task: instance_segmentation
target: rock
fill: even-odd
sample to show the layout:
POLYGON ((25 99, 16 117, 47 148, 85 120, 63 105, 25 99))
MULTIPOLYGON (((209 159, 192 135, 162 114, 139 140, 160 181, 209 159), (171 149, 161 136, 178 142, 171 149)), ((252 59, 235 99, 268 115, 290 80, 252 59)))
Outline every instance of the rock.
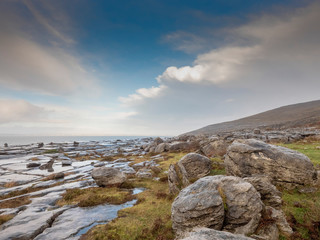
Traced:
POLYGON ((40 167, 41 170, 47 170, 45 169, 49 170, 53 169, 53 164, 55 160, 54 158, 50 160, 45 164, 42 164, 40 167))
POLYGON ((57 173, 53 175, 53 179, 59 179, 64 178, 65 174, 62 172, 58 172, 60 173, 57 173))
POLYGON ((40 166, 41 164, 40 163, 32 162, 30 163, 29 163, 25 166, 28 168, 35 168, 40 166))
POLYGON ((143 168, 139 170, 136 174, 137 177, 140 178, 150 178, 148 179, 152 178, 152 173, 150 169, 143 168))
POLYGON ((100 167, 105 166, 105 163, 101 162, 98 162, 94 164, 94 167, 100 167))
POLYGON ((119 158, 115 160, 114 159, 114 163, 128 162, 129 161, 125 158, 119 158))
POLYGON ((79 142, 75 141, 74 140, 73 146, 75 147, 79 146, 79 142))
POLYGON ((62 160, 61 163, 62 161, 62 166, 71 166, 72 164, 72 160, 62 160))
POLYGON ((101 187, 112 186, 119 186, 126 180, 126 176, 124 173, 117 169, 109 167, 101 167, 93 169, 92 173, 92 177, 95 181, 97 185, 101 187))
POLYGON ((184 169, 186 176, 186 177, 189 181, 193 179, 198 179, 205 176, 211 172, 212 168, 212 161, 208 158, 199 154, 195 153, 189 153, 183 157, 179 160, 178 165, 180 169, 184 169))
POLYGON ((44 143, 42 142, 40 143, 38 143, 38 148, 40 148, 44 147, 44 143))
POLYGON ((257 176, 244 178, 244 180, 252 184, 260 194, 261 195, 261 199, 264 203, 265 205, 274 207, 275 208, 281 208, 282 202, 282 193, 279 191, 277 189, 274 185, 272 185, 267 176, 263 175, 259 175, 257 176))
POLYGON ((255 134, 261 134, 261 133, 260 129, 254 129, 253 132, 255 134))
POLYGON ((274 185, 283 186, 286 188, 292 188, 298 186, 310 185, 314 184, 317 179, 317 173, 312 163, 308 157, 296 151, 282 147, 271 145, 255 139, 249 139, 247 140, 237 140, 232 143, 228 149, 225 159, 225 165, 227 174, 230 175, 242 177, 249 177, 258 174, 267 175, 274 185))
POLYGON ((267 212, 268 210, 271 214, 271 217, 275 222, 279 230, 280 234, 286 236, 286 237, 290 237, 293 233, 293 231, 292 229, 288 223, 282 210, 277 210, 269 206, 267 206, 266 209, 267 212))
POLYGON ((231 232, 248 235, 254 233, 257 227, 261 217, 261 212, 264 206, 260 198, 260 194, 256 190, 251 184, 237 177, 225 176, 210 176, 202 178, 182 190, 172 204, 172 226, 177 235, 179 236, 186 232, 191 230, 196 227, 209 227, 218 230, 224 229, 231 232))
POLYGON ((273 222, 262 227, 257 230, 256 234, 250 236, 257 240, 278 240, 279 238, 279 231, 276 224, 273 222))
POLYGON ((195 153, 189 153, 179 160, 177 164, 169 167, 168 174, 169 190, 171 194, 176 194, 178 189, 188 186, 192 182, 196 180, 209 174, 212 169, 212 161, 208 158, 199 154, 195 153))
POLYGON ((7 142, 6 144, 5 142, 4 147, 7 148, 8 146, 7 142))
POLYGON ((156 146, 164 142, 163 139, 162 139, 159 137, 158 137, 154 139, 153 144, 154 145, 156 146))
POLYGON ((168 143, 161 143, 155 148, 154 152, 157 153, 167 152, 169 150, 170 146, 168 143))
POLYGON ((253 240, 253 238, 246 237, 242 235, 234 234, 228 232, 220 231, 203 227, 201 228, 196 228, 191 232, 184 234, 184 238, 180 240, 253 240))
POLYGON ((169 152, 173 152, 188 151, 194 151, 199 149, 199 143, 196 141, 191 141, 189 142, 174 142, 170 144, 169 148, 169 152))
POLYGON ((180 188, 178 187, 182 186, 182 185, 181 181, 176 171, 175 166, 176 165, 171 164, 169 167, 168 174, 168 178, 169 188, 170 194, 174 195, 179 193, 180 192, 180 188))
POLYGON ((227 149, 229 145, 226 141, 222 140, 216 140, 218 141, 211 142, 206 145, 203 147, 201 149, 204 154, 209 157, 220 156, 224 156, 226 153, 227 149))

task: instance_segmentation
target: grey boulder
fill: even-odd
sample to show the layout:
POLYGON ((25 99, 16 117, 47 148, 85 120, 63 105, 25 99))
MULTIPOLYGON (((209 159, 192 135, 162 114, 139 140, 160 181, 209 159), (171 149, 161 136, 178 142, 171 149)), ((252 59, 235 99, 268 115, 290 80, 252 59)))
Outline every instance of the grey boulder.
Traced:
POLYGON ((209 227, 216 230, 226 230, 238 234, 251 234, 255 232, 261 217, 261 212, 264 206, 260 198, 260 194, 256 190, 251 184, 238 177, 226 176, 217 175, 219 176, 210 176, 202 178, 182 190, 172 204, 172 227, 179 237, 196 227, 209 227))
POLYGON ((120 186, 126 179, 126 174, 117 169, 109 167, 99 167, 92 170, 92 177, 95 181, 97 185, 101 187, 112 186, 120 186))
POLYGON ((232 143, 228 149, 225 159, 225 165, 227 174, 230 175, 242 177, 250 177, 258 174, 267 175, 270 179, 272 183, 279 186, 283 186, 287 188, 292 188, 297 186, 312 185, 317 181, 317 173, 312 163, 308 157, 296 151, 283 147, 271 145, 255 139, 248 139, 246 140, 237 140, 232 143))
POLYGON ((171 194, 176 194, 181 187, 186 187, 192 182, 196 180, 209 174, 212 169, 212 161, 208 158, 199 154, 195 153, 189 153, 180 159, 176 165, 170 165, 168 173, 169 189, 171 194))

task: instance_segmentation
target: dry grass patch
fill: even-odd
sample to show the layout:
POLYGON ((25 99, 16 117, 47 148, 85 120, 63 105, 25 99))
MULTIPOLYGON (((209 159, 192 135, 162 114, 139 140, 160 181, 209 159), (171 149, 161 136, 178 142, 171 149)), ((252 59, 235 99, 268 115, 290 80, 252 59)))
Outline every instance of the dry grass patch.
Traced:
POLYGON ((29 197, 28 196, 25 196, 17 198, 14 199, 6 200, 0 203, 0 209, 7 208, 16 208, 31 203, 31 201, 29 197))
POLYGON ((11 214, 7 214, 9 215, 0 215, 0 225, 1 225, 10 220, 15 216, 11 214))
POLYGON ((13 181, 9 182, 8 182, 3 185, 5 188, 9 188, 14 187, 18 185, 17 182, 13 181))
POLYGON ((107 203, 112 204, 122 204, 135 198, 132 196, 131 191, 121 189, 117 188, 108 188, 90 187, 92 188, 80 189, 67 189, 66 193, 62 195, 63 198, 58 201, 57 205, 61 206, 66 205, 76 204, 81 207, 85 207, 94 206, 107 203))

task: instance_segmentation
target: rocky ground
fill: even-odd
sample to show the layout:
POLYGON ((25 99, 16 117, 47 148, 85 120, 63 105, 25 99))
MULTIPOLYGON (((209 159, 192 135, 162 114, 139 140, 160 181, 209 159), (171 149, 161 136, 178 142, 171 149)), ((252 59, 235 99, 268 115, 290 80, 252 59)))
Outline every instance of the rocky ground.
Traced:
POLYGON ((0 148, 0 186, 0 221, 1 225, 0 239, 188 239, 263 239, 267 240, 286 239, 319 239, 320 211, 319 169, 320 159, 320 132, 316 129, 292 129, 284 131, 262 131, 258 129, 208 136, 184 136, 173 138, 151 138, 123 141, 103 142, 34 144, 22 146, 9 146, 0 148))

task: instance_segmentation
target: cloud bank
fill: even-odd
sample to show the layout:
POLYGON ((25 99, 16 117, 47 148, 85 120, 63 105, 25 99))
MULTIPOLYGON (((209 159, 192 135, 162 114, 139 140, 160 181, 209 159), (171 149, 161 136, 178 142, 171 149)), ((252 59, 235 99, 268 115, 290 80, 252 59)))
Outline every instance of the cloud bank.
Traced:
MULTIPOLYGON (((191 66, 170 66, 161 74, 157 77, 157 81, 162 88, 162 96, 151 100, 141 93, 138 103, 132 95, 126 98, 126 103, 130 103, 143 117, 156 116, 152 121, 157 118, 164 123, 163 128, 175 125, 178 118, 172 119, 173 114, 181 114, 181 118, 175 133, 179 133, 190 130, 196 126, 201 127, 207 124, 218 122, 224 119, 217 116, 226 116, 230 120, 259 112, 283 105, 318 99, 320 86, 319 76, 320 62, 320 50, 319 46, 320 38, 320 5, 317 1, 305 7, 281 12, 276 15, 269 14, 252 18, 247 24, 233 28, 224 30, 227 39, 235 39, 232 43, 212 49, 206 53, 198 55, 191 66)), ((185 51, 186 41, 181 41, 181 49, 185 51)), ((212 46, 216 45, 213 38, 212 46)))

